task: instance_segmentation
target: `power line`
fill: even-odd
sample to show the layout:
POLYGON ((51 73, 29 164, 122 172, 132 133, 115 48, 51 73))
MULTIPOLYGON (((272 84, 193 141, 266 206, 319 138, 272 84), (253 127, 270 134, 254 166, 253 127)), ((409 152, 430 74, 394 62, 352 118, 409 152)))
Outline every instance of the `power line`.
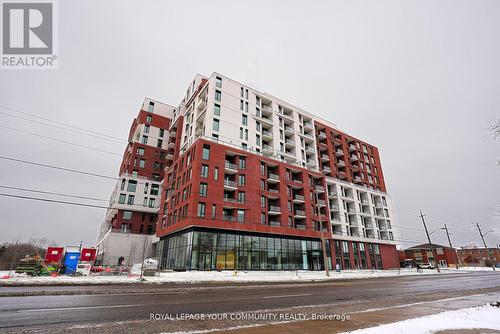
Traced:
POLYGON ((106 134, 76 126, 58 121, 56 121, 30 113, 18 110, 18 109, 11 108, 6 106, 0 105, 0 109, 1 108, 12 111, 18 113, 31 116, 32 117, 50 122, 61 125, 71 128, 83 131, 100 136, 106 137, 112 139, 118 140, 119 141, 124 142, 122 138, 120 138, 112 136, 106 134))
POLYGON ((54 169, 63 171, 75 173, 102 178, 114 180, 119 180, 119 178, 105 175, 91 172, 89 172, 73 169, 61 167, 30 161, 19 159, 4 156, 0 156, 0 159, 2 159, 16 162, 21 163, 33 165, 42 167, 54 169))
POLYGON ((117 153, 104 150, 84 145, 78 144, 71 142, 51 137, 31 132, 11 127, 7 126, 0 125, 1 128, 5 128, 10 130, 15 131, 26 134, 50 140, 74 146, 87 149, 96 151, 116 156, 121 156, 123 155, 117 153))
POLYGON ((107 202, 110 200, 91 197, 75 195, 46 191, 38 190, 26 188, 17 187, 2 185, 0 185, 0 188, 2 188, 21 191, 31 192, 44 194, 55 195, 59 196, 75 198, 82 199, 97 201, 102 201, 107 202))
POLYGON ((123 140, 117 140, 110 138, 105 137, 102 135, 95 135, 81 131, 70 129, 60 126, 31 119, 17 115, 12 114, 1 111, 0 110, 0 114, 24 120, 38 124, 55 128, 67 131, 74 133, 81 134, 103 140, 107 140, 113 142, 122 144, 126 144, 127 142, 123 140))

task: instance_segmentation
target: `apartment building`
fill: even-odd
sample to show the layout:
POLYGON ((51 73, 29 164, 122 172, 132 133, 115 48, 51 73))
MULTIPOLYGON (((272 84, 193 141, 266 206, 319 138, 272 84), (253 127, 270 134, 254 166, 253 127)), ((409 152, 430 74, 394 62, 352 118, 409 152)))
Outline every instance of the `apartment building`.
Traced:
POLYGON ((387 191, 377 148, 339 130, 336 125, 271 95, 252 88, 214 72, 209 78, 197 74, 186 90, 184 97, 177 108, 172 108, 171 124, 166 148, 165 165, 156 234, 158 239, 156 250, 162 268, 197 270, 235 269, 268 270, 287 270, 291 269, 322 270, 326 265, 333 269, 337 264, 342 268, 394 268, 400 265, 396 248, 398 234, 396 218, 391 198, 387 191))
POLYGON ((139 261, 144 247, 147 252, 152 252, 152 245, 155 241, 155 233, 160 205, 162 189, 162 184, 170 134, 171 122, 176 108, 147 98, 143 102, 138 115, 134 120, 129 131, 128 144, 124 153, 116 184, 112 192, 104 221, 101 225, 96 243, 98 251, 97 262, 107 265, 130 265, 139 261))

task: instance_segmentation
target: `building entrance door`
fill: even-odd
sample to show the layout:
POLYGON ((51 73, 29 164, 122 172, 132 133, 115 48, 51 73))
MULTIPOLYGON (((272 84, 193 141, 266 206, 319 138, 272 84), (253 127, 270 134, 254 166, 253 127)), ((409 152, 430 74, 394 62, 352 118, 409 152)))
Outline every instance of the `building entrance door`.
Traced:
POLYGON ((322 253, 319 251, 311 251, 310 254, 310 262, 309 269, 312 270, 322 270, 322 253))

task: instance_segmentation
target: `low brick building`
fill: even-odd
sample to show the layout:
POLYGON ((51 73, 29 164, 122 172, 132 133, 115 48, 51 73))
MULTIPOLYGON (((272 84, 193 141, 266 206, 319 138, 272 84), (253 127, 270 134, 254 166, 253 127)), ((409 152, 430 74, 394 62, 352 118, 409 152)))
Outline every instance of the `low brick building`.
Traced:
POLYGON ((402 266, 406 266, 410 264, 415 267, 417 264, 430 263, 432 266, 437 264, 441 267, 454 267, 457 265, 457 261, 458 257, 455 249, 448 247, 436 244, 431 244, 427 243, 408 248, 405 250, 400 252, 399 258, 402 266), (434 257, 434 248, 436 252, 436 260, 434 257))
POLYGON ((463 266, 494 266, 500 262, 500 248, 482 248, 462 248, 457 251, 459 259, 460 264, 463 266))

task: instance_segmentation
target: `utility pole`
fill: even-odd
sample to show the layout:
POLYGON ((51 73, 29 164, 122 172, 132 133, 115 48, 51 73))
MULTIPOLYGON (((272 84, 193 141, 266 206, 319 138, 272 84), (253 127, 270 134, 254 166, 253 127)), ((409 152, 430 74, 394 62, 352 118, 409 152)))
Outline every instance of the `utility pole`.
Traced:
POLYGON ((449 243, 450 248, 451 248, 454 253, 456 269, 458 269, 458 256, 456 250, 453 248, 449 233, 448 229, 446 224, 444 224, 444 229, 446 232, 449 243))
MULTIPOLYGON (((490 260, 490 253, 486 244, 482 231, 478 222, 476 222, 476 225, 477 227, 481 238, 486 252, 488 256, 488 260, 490 260)), ((495 272, 495 265, 492 266, 492 267, 495 272)))
MULTIPOLYGON (((428 231, 424 217, 426 217, 425 216, 420 209, 420 216, 422 220, 423 224, 427 237, 429 245, 432 246, 432 241, 431 243, 430 235, 428 231)), ((435 248, 432 248, 433 255, 438 273, 440 273, 439 263, 437 261, 437 254, 435 248)))

